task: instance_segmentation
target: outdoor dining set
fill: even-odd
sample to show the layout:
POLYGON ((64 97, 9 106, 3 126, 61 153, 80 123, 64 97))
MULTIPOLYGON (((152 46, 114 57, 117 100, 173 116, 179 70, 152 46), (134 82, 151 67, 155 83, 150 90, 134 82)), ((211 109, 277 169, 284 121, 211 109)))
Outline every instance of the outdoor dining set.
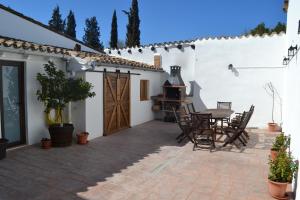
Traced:
POLYGON ((182 132, 176 139, 179 143, 186 139, 192 142, 194 145, 193 149, 204 148, 212 150, 216 148, 216 142, 222 142, 222 146, 219 147, 225 147, 230 144, 234 145, 239 149, 241 145, 246 146, 249 139, 249 135, 246 129, 247 125, 251 118, 254 111, 254 106, 252 105, 248 110, 241 113, 236 113, 233 115, 234 112, 231 107, 233 103, 229 102, 217 102, 217 108, 213 109, 207 109, 200 112, 195 110, 194 104, 192 103, 187 104, 178 109, 173 108, 173 112, 176 120, 182 132), (220 139, 225 137, 225 139, 220 139))

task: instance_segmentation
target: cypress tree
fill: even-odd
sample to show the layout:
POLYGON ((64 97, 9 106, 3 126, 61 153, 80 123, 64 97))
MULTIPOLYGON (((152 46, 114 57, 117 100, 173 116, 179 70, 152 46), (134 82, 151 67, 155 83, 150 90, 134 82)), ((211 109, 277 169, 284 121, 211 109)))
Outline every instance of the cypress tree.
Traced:
POLYGON ((52 17, 49 21, 48 23, 50 28, 51 28, 59 32, 63 32, 64 30, 64 23, 61 16, 59 6, 56 6, 53 10, 52 17))
POLYGON ((110 48, 114 48, 114 49, 118 48, 118 30, 117 19, 116 10, 114 10, 113 17, 112 16, 111 31, 110 47, 110 48))
POLYGON ((85 26, 86 24, 85 30, 84 28, 85 33, 83 37, 83 41, 88 45, 92 47, 101 51, 104 49, 103 45, 100 41, 100 28, 98 25, 98 23, 96 17, 92 17, 87 19, 86 18, 85 26))
POLYGON ((139 46, 140 46, 140 20, 139 15, 138 0, 132 0, 132 4, 130 10, 130 12, 123 11, 128 17, 128 21, 126 39, 126 46, 130 47, 139 46))
POLYGON ((66 34, 74 38, 76 38, 76 22, 74 12, 70 10, 69 14, 68 15, 66 21, 67 19, 65 33, 66 34))

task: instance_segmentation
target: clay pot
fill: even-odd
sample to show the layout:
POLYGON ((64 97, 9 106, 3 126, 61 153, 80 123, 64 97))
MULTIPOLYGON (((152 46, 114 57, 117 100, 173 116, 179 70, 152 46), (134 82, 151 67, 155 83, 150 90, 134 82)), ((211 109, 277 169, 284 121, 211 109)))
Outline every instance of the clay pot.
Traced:
POLYGON ((277 132, 278 131, 278 127, 277 123, 268 123, 268 130, 271 132, 277 132))
POLYGON ((42 139, 41 142, 41 148, 44 149, 50 149, 52 145, 51 140, 49 139, 42 139))
POLYGON ((82 132, 78 134, 77 135, 77 143, 81 145, 84 145, 88 143, 88 140, 87 140, 89 133, 87 132, 82 132))
POLYGON ((287 199, 286 191, 288 183, 282 183, 276 182, 269 180, 268 181, 269 192, 271 196, 277 199, 287 199))
POLYGON ((278 151, 274 150, 271 149, 270 152, 270 156, 272 161, 274 161, 276 158, 278 154, 278 151))

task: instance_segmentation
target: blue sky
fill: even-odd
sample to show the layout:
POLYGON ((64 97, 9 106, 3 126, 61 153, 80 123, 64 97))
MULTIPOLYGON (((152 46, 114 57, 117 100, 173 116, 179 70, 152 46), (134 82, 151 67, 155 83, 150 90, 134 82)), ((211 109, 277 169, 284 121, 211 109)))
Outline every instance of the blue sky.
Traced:
MULTIPOLYGON (((256 26, 258 23, 265 22, 267 26, 273 26, 279 22, 286 22, 286 15, 282 10, 283 0, 139 0, 141 24, 141 44, 145 44, 169 41, 192 39, 199 37, 212 36, 226 36, 239 35, 256 26)), ((131 4, 131 0, 25 0, 0 0, 1 4, 8 6, 18 11, 43 23, 47 24, 51 16, 52 11, 55 6, 59 5, 64 18, 71 8, 75 13, 77 24, 77 38, 81 40, 83 33, 85 20, 87 17, 96 16, 100 24, 101 32, 101 39, 106 47, 109 44, 111 20, 113 11, 116 8, 118 17, 119 38, 125 41, 127 18, 120 10, 128 10, 131 4)))

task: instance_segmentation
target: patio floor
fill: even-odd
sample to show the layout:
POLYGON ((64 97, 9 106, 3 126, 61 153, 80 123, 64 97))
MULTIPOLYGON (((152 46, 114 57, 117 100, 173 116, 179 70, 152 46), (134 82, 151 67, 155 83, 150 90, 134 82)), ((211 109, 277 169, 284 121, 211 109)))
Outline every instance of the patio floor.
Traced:
POLYGON ((271 199, 267 189, 268 155, 271 143, 274 138, 274 134, 266 134, 262 131, 257 130, 250 132, 251 140, 246 149, 227 148, 210 153, 206 150, 192 151, 192 143, 176 144, 175 137, 181 132, 176 124, 152 121, 121 132, 112 136, 99 138, 91 141, 85 146, 74 145, 67 148, 53 148, 49 150, 43 150, 36 146, 30 146, 23 148, 9 151, 6 159, 0 161, 0 200, 20 199, 41 200, 53 199, 57 200, 82 199, 94 199, 101 200, 112 199, 133 200, 168 199, 203 200, 234 199, 249 200, 266 200, 271 199))

